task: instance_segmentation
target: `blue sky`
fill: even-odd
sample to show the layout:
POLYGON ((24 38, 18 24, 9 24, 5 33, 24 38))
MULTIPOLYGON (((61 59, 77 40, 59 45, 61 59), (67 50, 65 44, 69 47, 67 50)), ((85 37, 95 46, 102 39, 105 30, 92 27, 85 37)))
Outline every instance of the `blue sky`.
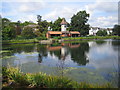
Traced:
POLYGON ((19 20, 23 22, 26 21, 32 21, 36 22, 37 20, 37 15, 41 15, 43 20, 52 21, 56 20, 59 17, 64 18, 62 17, 66 18, 67 22, 70 22, 71 17, 79 11, 84 10, 86 10, 90 15, 89 21, 88 22, 91 26, 98 27, 102 27, 106 28, 108 27, 112 27, 116 24, 118 23, 118 0, 110 0, 106 1, 102 0, 67 0, 50 0, 52 1, 44 0, 22 0, 18 1, 12 0, 3 0, 1 4, 2 8, 1 6, 2 12, 1 10, 2 17, 4 17, 10 19, 12 21, 17 21, 19 20))

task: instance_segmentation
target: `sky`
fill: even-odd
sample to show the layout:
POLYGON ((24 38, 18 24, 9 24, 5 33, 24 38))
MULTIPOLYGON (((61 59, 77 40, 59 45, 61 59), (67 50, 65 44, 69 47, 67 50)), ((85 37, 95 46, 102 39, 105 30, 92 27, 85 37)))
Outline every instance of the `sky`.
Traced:
POLYGON ((2 2, 0 4, 0 9, 1 7, 0 14, 2 17, 3 18, 7 18, 14 22, 20 20, 21 22, 28 21, 32 21, 36 23, 37 19, 37 15, 41 15, 42 16, 42 20, 53 21, 54 21, 59 17, 63 18, 63 16, 66 20, 66 21, 70 23, 71 17, 79 11, 86 10, 86 12, 90 14, 90 16, 88 22, 90 25, 91 26, 96 27, 107 28, 111 28, 116 24, 118 23, 118 1, 120 0, 106 0, 108 1, 102 0, 17 0, 2 0, 2 2))

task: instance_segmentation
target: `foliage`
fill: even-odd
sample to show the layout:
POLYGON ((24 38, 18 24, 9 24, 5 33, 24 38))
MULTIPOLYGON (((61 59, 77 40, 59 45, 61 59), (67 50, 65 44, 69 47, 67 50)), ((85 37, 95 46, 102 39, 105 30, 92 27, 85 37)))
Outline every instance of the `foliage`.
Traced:
POLYGON ((116 35, 120 36, 120 25, 114 25, 113 32, 114 35, 116 35))
POLYGON ((3 79, 4 83, 3 81, 3 87, 16 87, 16 85, 29 87, 33 88, 32 87, 36 88, 34 87, 38 88, 36 87, 45 88, 110 88, 111 86, 112 85, 108 83, 105 85, 95 85, 83 82, 79 83, 76 82, 69 79, 65 77, 61 77, 57 76, 46 75, 45 73, 40 73, 42 72, 33 74, 27 73, 25 74, 21 72, 20 71, 18 68, 8 67, 9 68, 3 67, 2 69, 3 79), (16 83, 14 85, 8 84, 6 86, 6 83, 14 83, 12 82, 16 83))
POLYGON ((24 21, 26 22, 20 23, 20 27, 21 26, 23 27, 31 24, 35 24, 35 23, 28 21, 24 21))
POLYGON ((88 20, 89 16, 90 15, 85 12, 87 11, 79 11, 77 14, 72 16, 71 21, 71 27, 70 25, 71 29, 69 30, 74 31, 78 31, 82 34, 80 35, 86 36, 89 32, 89 26, 90 25, 86 24, 88 20))
POLYGON ((45 37, 38 37, 35 39, 40 40, 47 40, 47 38, 45 37))
POLYGON ((57 37, 53 37, 53 39, 61 39, 61 37, 59 36, 57 37))
POLYGON ((37 16, 38 22, 37 20, 38 24, 38 28, 37 26, 38 30, 36 31, 36 35, 39 37, 46 33, 48 28, 48 22, 45 20, 42 21, 42 16, 38 15, 37 16))
POLYGON ((21 35, 17 35, 15 39, 17 40, 21 40, 26 39, 21 35))
POLYGON ((4 40, 8 40, 12 39, 16 37, 16 30, 15 25, 10 22, 11 21, 5 18, 3 18, 2 21, 2 39, 4 40))
POLYGON ((21 22, 19 21, 17 21, 16 26, 16 35, 20 35, 22 30, 22 29, 20 25, 21 22))
POLYGON ((33 28, 29 27, 25 27, 22 31, 21 35, 23 35, 21 36, 27 39, 31 39, 35 37, 35 34, 33 32, 33 28))
POLYGON ((99 30, 97 33, 98 36, 106 36, 107 35, 107 31, 105 30, 99 30))
POLYGON ((58 19, 54 21, 53 25, 50 27, 52 27, 52 31, 61 31, 61 27, 60 23, 62 22, 62 18, 58 17, 58 19))

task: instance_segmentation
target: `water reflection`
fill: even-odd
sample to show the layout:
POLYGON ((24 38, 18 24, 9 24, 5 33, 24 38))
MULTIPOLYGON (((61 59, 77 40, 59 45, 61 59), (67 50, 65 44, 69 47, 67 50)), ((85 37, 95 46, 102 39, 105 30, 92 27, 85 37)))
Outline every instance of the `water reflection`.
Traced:
POLYGON ((69 48, 70 50, 71 56, 71 60, 72 60, 77 63, 79 64, 77 65, 86 65, 89 61, 85 53, 89 51, 89 47, 88 43, 81 43, 79 47, 74 47, 73 48, 74 44, 71 49, 71 47, 69 48))
POLYGON ((64 63, 71 67, 82 66, 86 66, 86 65, 90 67, 99 68, 108 67, 112 67, 114 63, 115 68, 117 68, 116 65, 118 61, 118 48, 120 44, 120 43, 119 43, 115 41, 95 41, 97 42, 89 41, 91 42, 77 43, 64 43, 58 44, 46 45, 34 44, 30 44, 12 45, 7 45, 3 46, 3 50, 9 50, 10 52, 3 53, 3 57, 6 56, 15 56, 15 58, 11 58, 11 60, 6 58, 6 61, 3 61, 3 63, 10 62, 14 64, 17 62, 18 64, 20 63, 16 60, 20 60, 21 64, 26 62, 27 63, 31 62, 30 61, 34 62, 38 61, 36 62, 46 65, 50 64, 48 65, 54 66, 59 63, 60 60, 66 62, 64 63), (29 53, 31 54, 26 54, 29 53))
POLYGON ((89 51, 89 47, 88 43, 80 43, 82 44, 78 43, 66 43, 68 44, 62 43, 61 45, 53 46, 49 46, 51 45, 47 46, 48 51, 50 52, 51 56, 56 55, 54 56, 58 57, 59 60, 68 60, 66 58, 69 54, 71 57, 71 59, 74 63, 75 62, 79 65, 86 65, 89 61, 85 53, 89 51))
POLYGON ((120 43, 120 42, 119 42, 115 40, 107 40, 102 41, 93 41, 78 43, 56 43, 51 45, 31 44, 9 45, 5 45, 3 46, 3 50, 7 50, 8 51, 3 53, 3 58, 2 63, 7 66, 8 62, 11 66, 17 66, 17 65, 21 66, 22 71, 24 72, 28 72, 32 73, 37 72, 44 72, 50 74, 54 71, 55 75, 62 75, 63 77, 65 69, 67 68, 71 68, 72 66, 72 69, 68 70, 66 75, 70 77, 75 79, 77 81, 88 81, 92 80, 93 82, 99 79, 99 82, 102 82, 101 79, 105 82, 105 80, 112 80, 116 83, 118 78, 119 78, 119 74, 118 76, 115 76, 119 69, 118 70, 119 65, 118 67, 119 60, 118 59, 118 54, 120 43), (88 68, 86 69, 81 69, 83 68, 88 68), (5 57, 8 56, 10 57, 5 57), (96 78, 93 77, 95 76, 96 78))

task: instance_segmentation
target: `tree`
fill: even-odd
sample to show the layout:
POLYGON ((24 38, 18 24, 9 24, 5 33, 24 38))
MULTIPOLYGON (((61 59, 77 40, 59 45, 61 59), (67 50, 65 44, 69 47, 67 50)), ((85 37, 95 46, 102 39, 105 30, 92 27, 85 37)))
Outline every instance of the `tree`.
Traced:
POLYGON ((45 20, 42 21, 42 16, 38 15, 37 16, 38 22, 37 20, 38 24, 38 30, 36 32, 38 37, 39 36, 43 36, 44 33, 44 36, 47 31, 48 27, 48 22, 45 20))
POLYGON ((25 27, 22 31, 21 35, 25 38, 28 39, 34 38, 35 36, 35 35, 32 28, 30 27, 25 27))
POLYGON ((8 40, 12 39, 16 37, 16 27, 14 23, 10 22, 10 20, 6 18, 2 18, 2 39, 4 40, 8 40))
POLYGON ((98 36, 106 36, 107 35, 107 31, 105 30, 99 30, 97 33, 98 36))
POLYGON ((70 28, 71 26, 70 30, 73 31, 78 31, 82 34, 81 35, 85 36, 85 35, 89 34, 89 24, 86 24, 88 20, 89 16, 90 15, 85 12, 87 11, 79 11, 75 16, 74 14, 72 18, 71 19, 71 24, 70 28))
POLYGON ((120 25, 114 25, 113 32, 114 35, 116 35, 120 36, 120 25))
POLYGON ((52 26, 52 30, 55 31, 61 31, 61 27, 60 23, 62 22, 62 18, 58 17, 59 18, 55 21, 54 22, 52 26))
POLYGON ((16 26, 17 26, 16 29, 16 35, 20 35, 22 30, 21 26, 20 25, 21 22, 19 21, 17 21, 16 26))
POLYGON ((10 20, 6 18, 2 18, 2 29, 3 29, 9 25, 10 24, 10 20))

